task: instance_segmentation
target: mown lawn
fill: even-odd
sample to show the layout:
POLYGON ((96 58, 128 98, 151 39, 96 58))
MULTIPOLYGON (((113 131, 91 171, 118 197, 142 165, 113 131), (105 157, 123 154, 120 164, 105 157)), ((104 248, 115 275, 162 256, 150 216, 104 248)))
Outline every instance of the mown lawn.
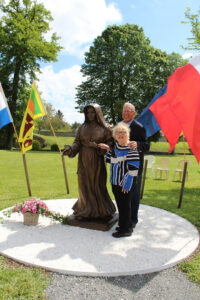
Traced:
MULTIPOLYGON (((150 171, 148 168, 146 179, 143 198, 141 203, 161 208, 177 214, 187 219, 200 230, 200 167, 197 163, 193 155, 186 155, 186 158, 190 160, 188 167, 189 179, 185 185, 182 206, 179 210, 177 207, 180 193, 181 181, 172 181, 174 171, 180 159, 183 159, 183 155, 166 155, 170 158, 169 173, 169 180, 150 178, 150 171)), ((76 198, 78 196, 77 177, 76 171, 77 167, 77 157, 72 159, 65 157, 70 194, 66 194, 66 189, 61 157, 58 152, 49 152, 43 151, 39 152, 29 151, 26 155, 27 163, 31 185, 32 195, 44 199, 76 198)), ((22 157, 21 153, 17 151, 6 151, 0 150, 0 168, 1 172, 0 191, 0 209, 8 207, 29 198, 26 183, 22 157)), ((181 263, 180 265, 183 271, 187 273, 188 277, 192 280, 200 284, 200 252, 191 261, 181 263)), ((15 280, 21 281, 22 279, 21 270, 16 270, 15 276, 5 275, 4 265, 1 260, 0 267, 0 294, 5 281, 5 276, 9 276, 7 281, 11 284, 10 288, 5 285, 6 290, 11 293, 7 299, 14 299, 10 295, 14 295, 20 291, 11 291, 11 287, 15 290, 15 280)), ((73 138, 64 138, 63 145, 70 144, 73 138)), ((166 157, 163 155, 156 155, 156 161, 154 169, 156 169, 160 157, 166 157)), ((46 278, 39 270, 40 274, 45 286, 46 278)), ((111 196, 114 200, 111 190, 109 182, 108 187, 111 196)), ((30 269, 30 273, 35 276, 34 270, 30 269)), ((37 287, 38 281, 33 284, 37 287)), ((166 148, 168 151, 168 145, 166 144, 166 148)))

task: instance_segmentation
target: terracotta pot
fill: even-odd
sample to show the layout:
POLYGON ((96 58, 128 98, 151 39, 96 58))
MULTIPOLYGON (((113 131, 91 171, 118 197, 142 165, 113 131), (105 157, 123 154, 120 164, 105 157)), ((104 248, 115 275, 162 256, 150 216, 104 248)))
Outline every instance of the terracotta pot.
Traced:
POLYGON ((26 212, 24 215, 24 225, 33 226, 38 225, 39 214, 38 213, 34 214, 30 212, 26 212))

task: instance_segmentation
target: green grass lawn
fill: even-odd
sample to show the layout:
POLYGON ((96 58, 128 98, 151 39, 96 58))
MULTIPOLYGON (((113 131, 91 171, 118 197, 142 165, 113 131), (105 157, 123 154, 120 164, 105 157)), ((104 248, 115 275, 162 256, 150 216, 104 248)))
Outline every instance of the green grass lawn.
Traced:
POLYGON ((70 144, 68 145, 72 144, 72 143, 74 139, 74 137, 58 137, 57 139, 53 136, 49 136, 39 135, 40 136, 46 140, 47 144, 47 146, 42 150, 50 150, 52 144, 56 144, 57 142, 58 140, 58 142, 60 149, 64 149, 64 145, 70 144))
MULTIPOLYGON (((141 203, 161 208, 177 214, 187 219, 200 230, 200 167, 197 163, 193 155, 188 155, 185 157, 191 161, 188 167, 189 180, 185 182, 182 206, 179 210, 177 207, 179 199, 181 184, 179 180, 172 181, 174 171, 180 159, 183 159, 183 155, 167 155, 170 159, 169 172, 169 180, 150 178, 150 171, 148 168, 146 179, 143 198, 141 203)), ((77 167, 77 157, 72 159, 65 157, 70 194, 66 194, 66 189, 61 157, 58 152, 49 152, 43 151, 39 152, 29 151, 26 155, 27 164, 29 173, 32 195, 43 199, 77 198, 78 194, 77 177, 76 171, 77 167)), ((0 150, 0 168, 1 172, 0 191, 0 210, 29 198, 26 183, 22 157, 21 153, 17 151, 6 151, 0 150)), ((180 265, 183 271, 187 273, 190 279, 200 284, 200 254, 197 254, 191 261, 181 263, 180 265)), ((0 264, 0 294, 5 281, 4 277, 8 276, 8 281, 12 284, 10 288, 5 285, 6 290, 14 289, 15 284, 15 280, 21 281, 20 271, 16 270, 15 276, 6 275, 2 261, 0 264)), ((73 138, 61 138, 63 144, 70 144, 73 138)), ((156 169, 160 157, 166 157, 162 155, 156 155, 156 161, 154 169, 156 169)), ((108 183, 108 189, 112 199, 114 199, 109 182, 108 183)), ((46 278, 41 272, 41 277, 45 286, 46 278)), ((30 269, 34 276, 34 270, 30 269)), ((38 286, 37 281, 33 285, 38 286)), ((15 299, 8 297, 4 299, 15 299)), ((12 295, 18 291, 14 291, 12 295)), ((19 299, 27 299, 23 297, 19 299)))
POLYGON ((42 270, 34 268, 27 268, 19 266, 11 267, 4 263, 4 258, 0 256, 0 300, 15 299, 27 300, 30 299, 35 300, 39 300, 46 299, 44 291, 49 281, 48 277, 42 270))

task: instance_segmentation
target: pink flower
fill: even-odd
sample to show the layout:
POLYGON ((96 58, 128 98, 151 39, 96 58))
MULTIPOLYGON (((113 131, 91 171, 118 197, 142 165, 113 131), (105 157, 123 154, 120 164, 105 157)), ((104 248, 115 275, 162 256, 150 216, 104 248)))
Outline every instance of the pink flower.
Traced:
POLYGON ((37 209, 36 208, 32 208, 32 211, 34 214, 37 213, 37 209))
POLYGON ((26 211, 26 210, 23 206, 21 210, 21 211, 23 215, 26 211))
POLYGON ((19 207, 16 205, 14 209, 15 212, 18 212, 19 211, 19 207))

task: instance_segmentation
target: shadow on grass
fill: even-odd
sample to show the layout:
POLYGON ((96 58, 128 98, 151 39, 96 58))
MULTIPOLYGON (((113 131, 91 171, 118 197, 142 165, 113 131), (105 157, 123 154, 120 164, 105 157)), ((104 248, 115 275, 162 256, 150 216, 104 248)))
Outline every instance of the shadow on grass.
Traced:
POLYGON ((189 188, 185 187, 183 192, 182 203, 181 208, 178 208, 178 206, 180 195, 181 187, 180 185, 180 189, 175 188, 165 189, 152 189, 153 190, 148 189, 148 193, 145 193, 144 189, 143 199, 141 201, 142 204, 144 204, 164 209, 165 210, 170 211, 176 214, 185 218, 189 221, 194 225, 200 228, 200 188, 189 188))

